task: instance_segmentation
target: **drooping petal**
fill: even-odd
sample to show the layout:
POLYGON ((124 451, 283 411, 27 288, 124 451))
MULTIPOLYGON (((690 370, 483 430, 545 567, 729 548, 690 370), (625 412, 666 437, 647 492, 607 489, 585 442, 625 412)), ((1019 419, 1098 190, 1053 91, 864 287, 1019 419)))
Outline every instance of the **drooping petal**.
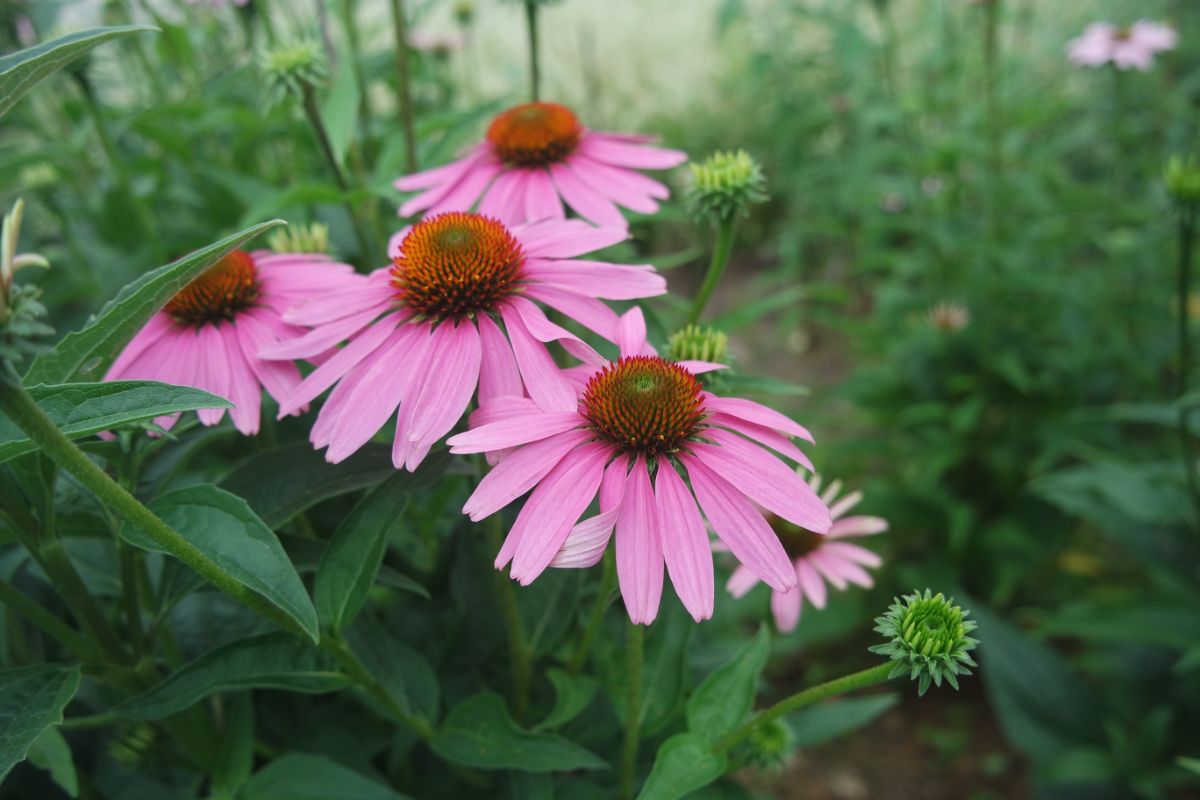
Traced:
POLYGON ((488 314, 479 314, 476 320, 480 337, 482 349, 478 394, 478 400, 481 407, 485 406, 496 397, 520 397, 525 393, 516 360, 508 340, 488 314))
POLYGON ((714 601, 714 581, 712 553, 705 525, 689 489, 670 463, 660 460, 656 478, 655 497, 659 515, 658 528, 662 551, 668 573, 682 603, 697 622, 712 617, 714 601))
POLYGON ((561 373, 543 344, 536 339, 528 330, 519 311, 509 302, 501 307, 501 314, 527 393, 542 408, 548 411, 570 411, 577 405, 576 393, 569 380, 561 373))
POLYGON ((236 427, 243 435, 254 435, 258 433, 260 424, 262 390, 256 377, 242 350, 239 340, 238 328, 241 323, 240 319, 237 323, 224 323, 220 328, 220 335, 226 349, 226 361, 229 372, 228 384, 230 401, 235 405, 229 413, 236 427))
POLYGON ((599 491, 600 503, 600 513, 575 524, 551 564, 554 568, 588 568, 600 562, 607 547, 620 512, 628 468, 628 459, 624 456, 618 456, 606 469, 599 491))
POLYGON ((759 579, 754 572, 743 565, 739 565, 732 573, 726 584, 726 589, 729 594, 735 598, 740 598, 750 591, 753 587, 759 583, 759 579))
POLYGON ((837 538, 873 535, 884 532, 888 529, 888 521, 879 517, 858 515, 835 520, 828 534, 830 538, 837 538))
POLYGON ((525 219, 531 222, 546 219, 565 219, 565 210, 547 171, 543 169, 529 170, 525 191, 525 219))
POLYGON ((549 168, 555 185, 566 203, 581 216, 599 226, 627 226, 626 220, 614 203, 585 184, 570 170, 562 164, 552 164, 549 168))
MULTIPOLYGON (((198 387, 212 394, 228 399, 230 394, 230 369, 224 341, 215 325, 205 324, 197 330, 199 364, 197 364, 199 382, 198 387)), ((225 413, 224 407, 216 409, 199 409, 197 414, 202 424, 209 426, 219 423, 225 413)))
POLYGON ((637 299, 665 294, 667 290, 665 278, 648 265, 620 265, 594 261, 572 260, 562 261, 530 259, 526 265, 530 278, 542 284, 589 296, 613 300, 637 299))
POLYGON ((575 411, 565 412, 545 412, 535 415, 511 418, 489 424, 455 435, 447 440, 453 454, 470 454, 514 447, 543 439, 586 424, 586 420, 575 411))
POLYGON ((773 429, 760 425, 723 413, 715 413, 708 420, 708 424, 724 427, 737 432, 776 451, 780 454, 793 460, 811 471, 813 469, 810 459, 787 437, 778 433, 773 429))
POLYGON ((281 404, 279 415, 282 417, 309 403, 331 386, 364 358, 380 346, 391 334, 395 329, 394 323, 388 318, 384 318, 367 329, 306 377, 287 400, 281 404))
POLYGON ((773 616, 780 631, 787 634, 797 627, 801 614, 802 602, 801 590, 793 589, 787 592, 774 591, 771 595, 770 603, 773 616))
POLYGON ((722 413, 808 441, 813 442, 811 434, 803 427, 784 415, 764 405, 741 398, 720 397, 704 393, 705 409, 715 413, 722 413))
POLYGON ((798 559, 795 565, 799 586, 815 608, 822 609, 826 606, 827 593, 824 581, 814 568, 803 559, 798 559))
POLYGON ((630 620, 635 624, 651 624, 657 615, 662 591, 664 561, 658 528, 659 515, 645 462, 640 457, 634 464, 628 476, 616 525, 616 560, 618 579, 622 597, 630 620))
POLYGON ((681 151, 645 145, 618 142, 601 137, 589 136, 580 141, 579 152, 584 156, 613 166, 640 169, 667 169, 677 166, 687 160, 687 155, 681 151))
POLYGON ((591 433, 581 429, 572 429, 522 447, 492 469, 482 479, 463 507, 463 512, 476 522, 502 509, 533 488, 552 470, 565 455, 591 438, 591 433))
POLYGON ((612 167, 582 156, 575 155, 566 161, 567 165, 580 180, 608 199, 637 213, 652 214, 659 210, 659 203, 644 192, 638 192, 630 181, 625 179, 629 176, 643 177, 637 173, 627 170, 612 167))

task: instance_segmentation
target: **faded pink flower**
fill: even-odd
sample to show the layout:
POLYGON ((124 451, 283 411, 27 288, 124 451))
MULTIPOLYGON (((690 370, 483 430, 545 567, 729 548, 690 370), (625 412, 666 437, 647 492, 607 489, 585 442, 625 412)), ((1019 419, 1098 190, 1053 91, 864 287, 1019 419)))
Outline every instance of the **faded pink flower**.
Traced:
MULTIPOLYGON (((228 411, 238 430, 250 436, 259 432, 262 388, 282 403, 300 383, 301 377, 294 364, 265 361, 257 355, 259 348, 302 335, 306 331, 285 322, 281 315, 290 306, 328 293, 353 277, 353 268, 318 254, 279 254, 266 251, 250 252, 235 250, 179 292, 132 338, 110 368, 104 380, 153 380, 198 388, 231 401, 235 406, 228 411)), ((197 414, 204 425, 216 425, 223 417, 226 409, 201 409, 197 414)), ((171 428, 179 415, 155 419, 162 428, 171 428)))
POLYGON ((1143 71, 1150 70, 1155 53, 1175 49, 1178 39, 1176 31, 1166 25, 1141 20, 1126 28, 1121 28, 1108 23, 1094 23, 1087 26, 1083 34, 1068 43, 1068 57, 1071 62, 1082 66, 1099 67, 1111 62, 1119 70, 1137 69, 1143 71))
MULTIPOLYGON (((845 590, 851 584, 869 588, 874 582, 864 567, 878 568, 883 561, 874 552, 841 540, 846 538, 872 535, 884 532, 889 527, 885 519, 872 516, 844 516, 862 500, 862 493, 857 491, 838 499, 842 486, 841 481, 833 481, 820 498, 828 506, 833 522, 825 537, 797 527, 788 520, 773 516, 771 524, 792 561, 799 588, 788 592, 772 591, 771 607, 778 629, 784 632, 795 630, 805 596, 816 609, 824 609, 827 599, 826 582, 839 590, 845 590)), ((735 597, 741 597, 759 582, 759 577, 745 566, 739 566, 732 575, 725 588, 735 597)), ((814 492, 820 492, 821 478, 814 474, 808 484, 814 492)))
POLYGON ((647 344, 642 313, 636 308, 622 317, 617 339, 621 356, 613 363, 594 358, 572 375, 581 388, 575 408, 546 410, 518 397, 501 397, 481 407, 470 431, 448 439, 453 453, 491 453, 515 448, 480 483, 462 510, 477 522, 531 491, 494 562, 499 570, 511 562, 510 577, 527 586, 548 567, 583 568, 598 563, 615 531, 617 576, 627 612, 635 624, 649 624, 656 618, 662 593, 664 566, 683 605, 697 622, 712 616, 714 600, 713 560, 705 516, 715 533, 751 573, 783 593, 797 585, 796 571, 759 507, 804 528, 823 534, 830 526, 829 511, 814 492, 780 456, 808 466, 808 459, 792 442, 793 436, 812 441, 807 430, 778 412, 748 400, 715 396, 705 391, 694 375, 721 365, 663 360, 647 344), (599 513, 580 521, 598 493, 599 513))
POLYGON ((481 405, 506 396, 528 397, 531 407, 553 414, 574 410, 577 394, 567 375, 557 368, 545 344, 557 340, 569 351, 590 358, 593 351, 570 332, 549 321, 535 300, 611 340, 616 335, 617 317, 599 298, 622 300, 662 295, 666 281, 649 266, 630 266, 575 259, 582 254, 618 243, 629 235, 624 228, 595 228, 581 221, 552 220, 510 229, 494 219, 470 213, 450 212, 423 220, 395 237, 389 250, 395 264, 366 276, 350 276, 342 285, 288 312, 283 319, 312 329, 300 338, 264 349, 260 354, 267 359, 313 358, 345 341, 349 343, 312 372, 281 407, 281 413, 293 412, 334 385, 309 436, 315 448, 329 447, 325 457, 336 464, 364 446, 396 413, 396 429, 392 453, 394 466, 414 470, 434 445, 456 425, 477 393, 481 405))
POLYGON ((668 169, 686 161, 686 153, 646 145, 650 137, 595 132, 583 127, 570 109, 555 103, 534 102, 513 107, 494 117, 484 142, 472 147, 464 158, 443 166, 397 179, 394 185, 399 191, 421 193, 402 204, 399 214, 405 217, 424 211, 430 214, 473 208, 506 224, 565 218, 564 202, 581 217, 601 226, 628 226, 618 205, 639 213, 654 213, 669 193, 666 186, 637 172, 643 169, 668 169))

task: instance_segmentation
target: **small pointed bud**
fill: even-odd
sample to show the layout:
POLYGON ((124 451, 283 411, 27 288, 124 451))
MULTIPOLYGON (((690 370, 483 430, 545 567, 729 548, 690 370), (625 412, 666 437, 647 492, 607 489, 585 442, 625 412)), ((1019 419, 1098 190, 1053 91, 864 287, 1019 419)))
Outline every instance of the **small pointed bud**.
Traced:
POLYGON ((674 361, 702 361, 716 363, 724 363, 727 355, 728 336, 715 328, 689 325, 671 335, 668 345, 668 357, 674 361))
POLYGON ((328 66, 322 45, 314 40, 301 40, 291 44, 275 46, 261 57, 261 66, 276 102, 289 95, 297 99, 302 99, 306 92, 328 80, 329 74, 328 66))
POLYGON ((917 592, 897 599, 884 615, 876 619, 876 631, 889 639, 887 643, 870 647, 872 652, 888 656, 895 664, 893 675, 908 673, 911 679, 918 681, 919 693, 923 695, 931 683, 940 686, 944 678, 952 687, 957 688, 957 675, 971 675, 970 667, 976 666, 970 654, 979 641, 967 635, 976 628, 976 623, 968 618, 969 613, 939 593, 934 595, 927 588, 924 593, 917 592))
POLYGON ((278 229, 271 234, 268 239, 268 245, 271 250, 277 253, 312 253, 329 254, 329 231, 327 226, 321 223, 312 223, 305 225, 295 225, 278 229))
POLYGON ((1194 208, 1200 205, 1200 160, 1193 156, 1183 157, 1176 155, 1169 159, 1164 170, 1164 180, 1168 193, 1173 201, 1182 208, 1194 208))
POLYGON ((688 188, 687 196, 690 211, 698 220, 712 222, 726 222, 748 213, 749 205, 766 201, 765 180, 760 166, 744 149, 733 152, 716 152, 703 162, 691 164, 691 182, 688 188))

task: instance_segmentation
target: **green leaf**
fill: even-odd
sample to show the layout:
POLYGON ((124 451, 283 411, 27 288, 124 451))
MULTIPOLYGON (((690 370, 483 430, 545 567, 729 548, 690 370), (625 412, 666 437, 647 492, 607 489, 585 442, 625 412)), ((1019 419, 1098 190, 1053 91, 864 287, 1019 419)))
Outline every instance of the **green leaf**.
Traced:
POLYGON ((50 665, 35 665, 4 670, 0 670, 0 782, 6 777, 14 765, 23 760, 30 748, 46 730, 61 723, 63 719, 63 710, 79 688, 81 677, 79 668, 50 665))
POLYGON ((793 735, 793 741, 796 747, 808 747, 823 743, 867 724, 894 706, 901 698, 896 692, 859 698, 840 699, 819 704, 795 713, 786 718, 793 735))
MULTIPOLYGON (((243 499, 211 485, 195 485, 166 493, 149 504, 149 508, 234 579, 256 592, 293 618, 317 642, 319 635, 316 611, 299 576, 275 534, 254 513, 243 499)), ((158 543, 135 527, 127 525, 121 529, 121 536, 134 545, 153 552, 165 552, 158 543)))
POLYGON ((326 125, 331 146, 339 165, 344 165, 346 154, 358 125, 358 111, 360 100, 360 92, 354 69, 350 68, 351 60, 356 57, 355 53, 343 50, 339 55, 340 68, 322 108, 322 117, 326 125))
POLYGON ((552 729, 562 726, 580 714, 591 702, 598 688, 597 681, 587 676, 573 675, 561 669, 553 668, 547 671, 547 676, 555 690, 555 704, 543 721, 536 726, 536 730, 552 729))
POLYGON ((132 25, 89 29, 57 38, 0 58, 0 117, 7 113, 22 96, 43 80, 82 56, 100 44, 138 32, 158 30, 154 27, 132 25))
POLYGON ((244 786, 239 796, 240 800, 328 800, 333 797, 339 800, 406 800, 407 796, 399 793, 387 786, 323 756, 293 753, 276 760, 254 775, 244 786))
POLYGON ((752 707, 759 677, 769 656, 769 637, 765 626, 760 626, 755 638, 742 647, 733 658, 710 674, 693 693, 686 705, 687 728, 711 743, 742 722, 752 707))
POLYGON ((98 379, 105 373, 119 352, 159 309, 163 307, 175 294, 224 256, 264 232, 285 223, 281 220, 271 220, 248 228, 174 262, 151 271, 122 289, 82 330, 73 332, 64 337, 53 350, 35 359, 24 379, 27 386, 69 382, 77 375, 84 379, 98 379))
POLYGON ((215 692, 257 688, 265 688, 312 694, 331 692, 347 686, 350 680, 338 670, 331 657, 315 647, 284 633, 271 633, 238 640, 215 649, 188 664, 147 691, 117 706, 113 711, 121 717, 142 720, 158 720, 182 711, 215 692))
POLYGON ((253 704, 250 691, 228 694, 224 707, 223 728, 219 739, 217 756, 211 772, 211 782, 214 795, 232 795, 249 777, 253 767, 255 740, 255 721, 253 704))
POLYGON ((361 608, 380 568, 389 539, 401 529, 403 511, 412 490, 441 475, 450 462, 448 451, 441 451, 428 460, 416 473, 398 472, 363 498, 340 525, 329 542, 317 570, 314 587, 314 600, 321 622, 334 631, 339 631, 353 620, 361 608))
POLYGON ((509 715, 502 697, 494 692, 482 692, 466 699, 450 711, 431 743, 431 748, 444 759, 465 766, 483 769, 513 769, 534 772, 547 772, 583 769, 605 769, 608 764, 583 747, 555 734, 529 731, 519 728, 509 715))
POLYGON ((704 738, 697 733, 685 732, 673 736, 666 740, 657 752, 653 766, 638 796, 638 800, 676 800, 719 779, 728 767, 728 755, 723 752, 713 752, 704 738))
POLYGON ((364 616, 346 631, 346 638, 351 648, 370 674, 399 706, 407 712, 417 709, 428 719, 437 720, 440 689, 437 676, 423 654, 393 636, 382 625, 364 616))
POLYGON ((31 746, 28 752, 28 760, 36 766, 49 772, 52 780, 71 797, 78 797, 78 777, 69 745, 56 726, 46 729, 31 746))
POLYGON ((269 527, 278 528, 296 515, 326 499, 377 485, 395 473, 391 460, 390 447, 368 445, 340 464, 330 464, 306 442, 298 442, 256 456, 241 464, 220 482, 222 487, 244 498, 269 527))
MULTIPOLYGON (((29 392, 41 408, 68 437, 79 438, 112 429, 117 426, 155 418, 159 416, 203 408, 229 408, 232 404, 226 400, 198 389, 149 381, 114 381, 98 383, 79 383, 33 387, 29 392)), ((0 416, 0 463, 38 449, 7 417, 0 416)))

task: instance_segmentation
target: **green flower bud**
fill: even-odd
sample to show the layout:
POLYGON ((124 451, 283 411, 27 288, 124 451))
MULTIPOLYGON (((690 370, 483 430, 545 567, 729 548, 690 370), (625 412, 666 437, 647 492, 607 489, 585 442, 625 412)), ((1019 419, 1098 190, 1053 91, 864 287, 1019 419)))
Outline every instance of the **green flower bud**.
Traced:
POLYGON ((923 695, 932 683, 940 687, 943 680, 958 690, 957 675, 971 675, 970 667, 977 666, 969 654, 979 641, 967 635, 977 627, 975 621, 967 619, 968 613, 939 593, 933 596, 927 588, 923 594, 919 592, 897 599, 884 616, 876 619, 876 631, 890 639, 887 643, 869 648, 871 652, 889 656, 895 663, 889 679, 909 672, 910 679, 919 681, 919 694, 923 695))
POLYGON ((475 15, 475 5, 473 0, 458 0, 454 3, 453 10, 453 14, 456 20, 459 25, 465 27, 470 25, 475 15))
POLYGON ((41 293, 37 286, 14 284, 14 276, 17 271, 28 266, 49 267, 48 262, 39 254, 18 254, 16 250, 24 208, 23 200, 18 199, 11 212, 4 217, 0 232, 0 363, 13 364, 20 362, 26 354, 33 354, 46 349, 35 340, 51 334, 54 330, 40 320, 47 312, 38 299, 41 293))
POLYGON ((782 769, 795 748, 795 738, 789 726, 781 719, 776 719, 753 728, 748 740, 750 758, 755 764, 767 769, 782 769))
POLYGON ((39 162, 23 168, 19 174, 18 180, 23 189, 30 192, 34 192, 52 187, 59 182, 59 175, 53 166, 45 162, 39 162))
POLYGON ((692 214, 699 219, 715 222, 728 221, 739 215, 747 215, 749 206, 767 199, 764 176, 758 163, 744 150, 733 152, 717 152, 703 162, 691 164, 691 181, 688 191, 688 203, 692 214))
POLYGON ((1173 201, 1181 206, 1195 207, 1200 204, 1200 161, 1194 156, 1183 157, 1176 155, 1169 159, 1164 170, 1164 180, 1168 193, 1173 201))
POLYGON ((312 223, 307 225, 297 225, 279 229, 273 232, 268 238, 268 245, 275 253, 329 253, 329 231, 327 226, 321 223, 312 223))
POLYGON ((717 363, 723 363, 727 354, 728 335, 712 327, 702 327, 692 324, 671 334, 668 344, 668 357, 674 361, 690 360, 717 363))
POLYGON ((275 101, 280 101, 289 94, 299 100, 314 87, 325 82, 330 75, 322 46, 316 40, 302 40, 291 44, 278 46, 266 52, 260 63, 275 101))

